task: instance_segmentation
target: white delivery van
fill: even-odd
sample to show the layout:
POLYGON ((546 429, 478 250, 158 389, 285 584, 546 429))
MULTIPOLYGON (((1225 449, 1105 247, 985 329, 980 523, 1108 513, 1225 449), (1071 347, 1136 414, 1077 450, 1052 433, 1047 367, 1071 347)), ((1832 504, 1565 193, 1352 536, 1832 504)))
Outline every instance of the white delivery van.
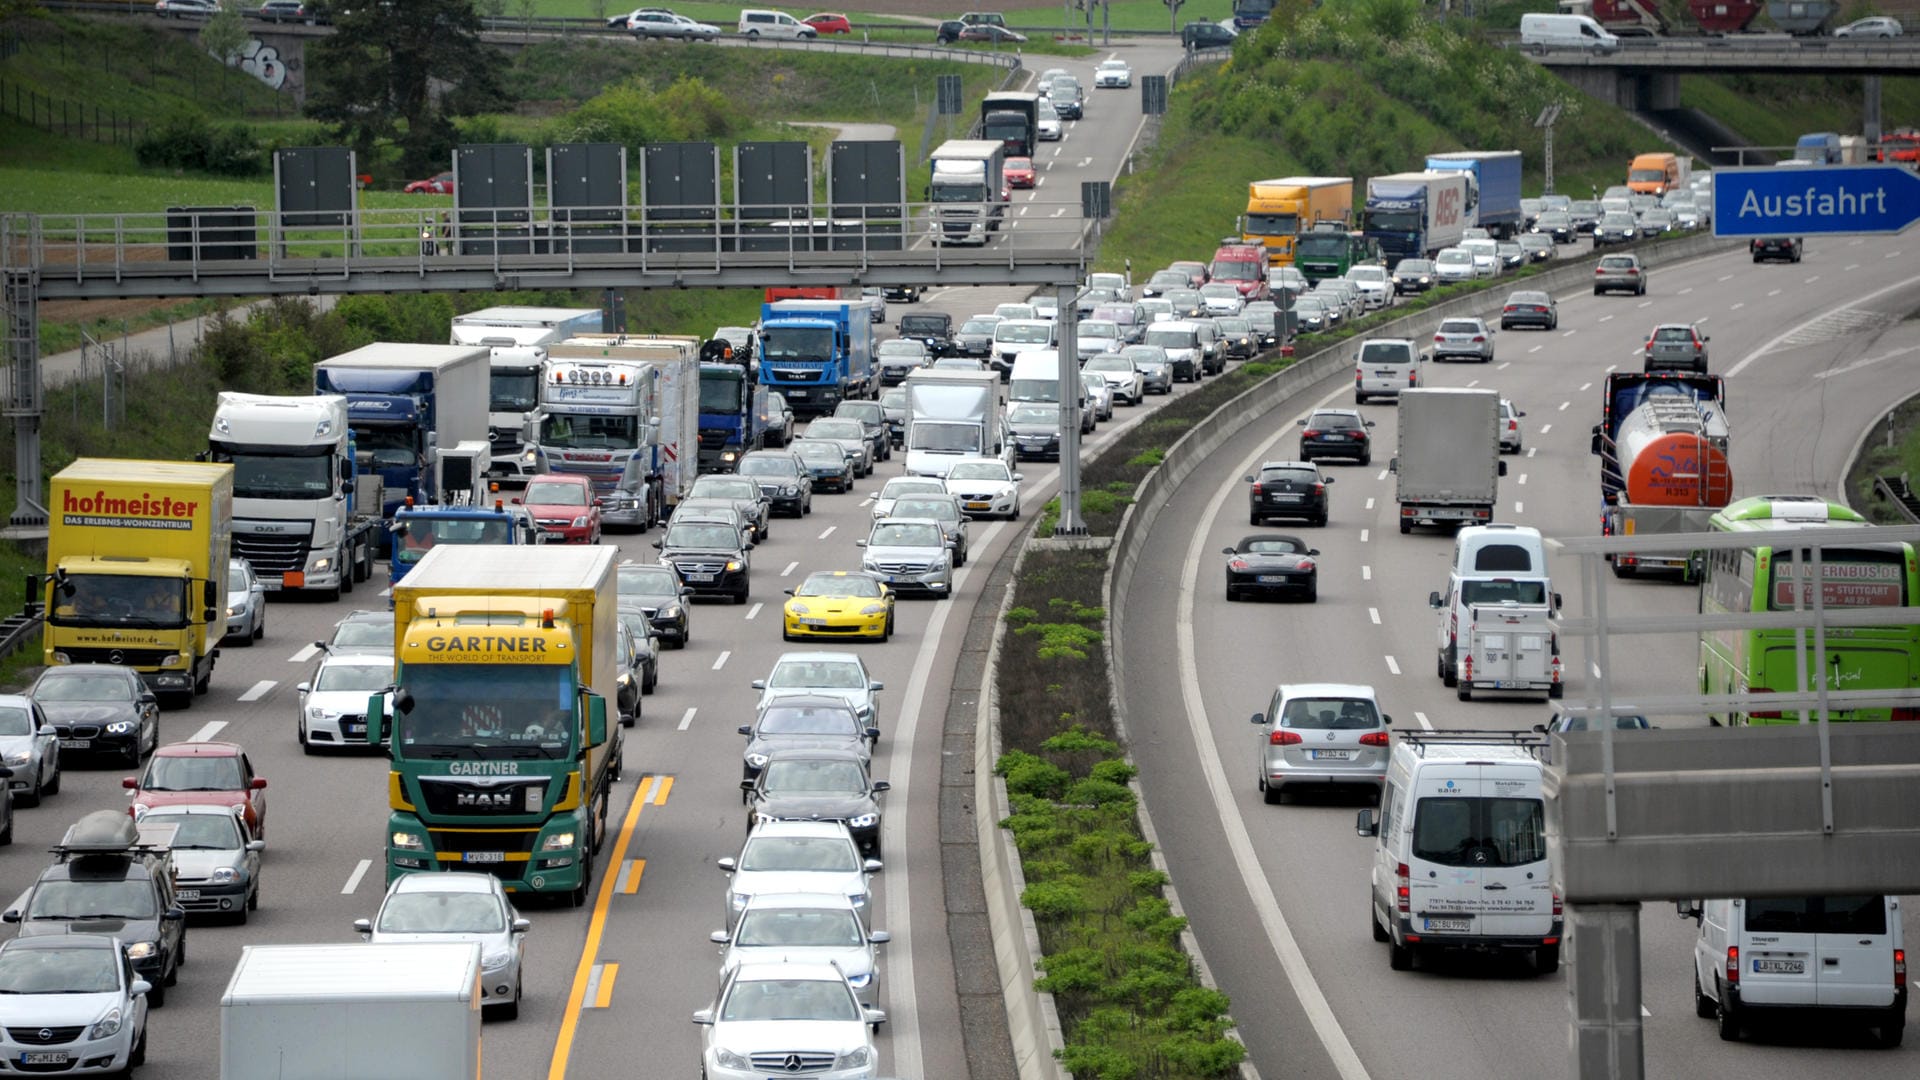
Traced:
POLYGON ((1591 16, 1571 14, 1530 13, 1522 15, 1520 23, 1520 39, 1522 46, 1543 51, 1548 48, 1584 48, 1610 50, 1619 48, 1620 38, 1599 25, 1591 16))
POLYGON ((1698 1017, 1716 1019, 1721 1039, 1737 1040, 1743 1028, 1760 1028, 1768 1014, 1805 1009, 1822 1017, 1849 1018, 1878 1031, 1880 1045, 1891 1049, 1902 1043, 1907 994, 1905 957, 1899 898, 1873 895, 1679 901, 1679 915, 1698 920, 1699 932, 1694 949, 1694 1001, 1698 1017))
POLYGON ((813 40, 818 32, 811 26, 783 12, 763 9, 742 9, 738 18, 737 33, 752 39, 763 37, 802 40, 813 40))
POLYGON ((1401 731, 1395 735, 1380 807, 1358 813, 1358 833, 1376 840, 1368 900, 1374 940, 1388 944, 1391 969, 1408 971, 1422 954, 1446 950, 1531 953, 1537 972, 1550 973, 1558 969, 1563 925, 1561 901, 1550 882, 1539 752, 1545 740, 1533 732, 1445 730, 1401 731))
POLYGON ((1373 397, 1398 398, 1400 391, 1428 385, 1426 377, 1427 356, 1410 338, 1376 338, 1363 341, 1356 356, 1355 377, 1355 404, 1364 404, 1373 397))
MULTIPOLYGON (((1036 349, 1019 354, 1010 370, 1007 401, 1008 405, 1019 403, 1058 403, 1060 399, 1060 353, 1053 349, 1036 349)), ((1083 434, 1091 432, 1095 421, 1090 397, 1082 380, 1076 374, 1071 385, 1077 389, 1083 434)))
POLYGON ((1537 528, 1506 523, 1493 523, 1488 525, 1463 527, 1455 535, 1453 573, 1458 576, 1495 575, 1548 576, 1544 538, 1537 528))
POLYGON ((1546 578, 1491 577, 1450 574, 1447 594, 1431 593, 1429 602, 1439 613, 1437 624, 1437 673, 1444 685, 1455 688, 1460 701, 1471 700, 1474 690, 1543 693, 1549 700, 1563 697, 1563 668, 1553 622, 1560 602, 1546 578))

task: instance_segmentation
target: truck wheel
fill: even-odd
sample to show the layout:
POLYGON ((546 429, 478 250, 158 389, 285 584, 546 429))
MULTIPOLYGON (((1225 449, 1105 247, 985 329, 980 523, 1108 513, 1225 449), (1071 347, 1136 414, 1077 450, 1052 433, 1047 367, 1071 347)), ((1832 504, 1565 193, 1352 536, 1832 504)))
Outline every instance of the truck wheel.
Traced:
POLYGON ((1559 700, 1564 698, 1564 683, 1554 683, 1549 686, 1548 695, 1549 700, 1559 700))
POLYGON ((1716 1006, 1712 999, 1705 996, 1701 989, 1698 971, 1696 967, 1693 990, 1694 1004, 1697 1018, 1711 1019, 1715 1016, 1716 1006))
POLYGON ((1534 963, 1537 973, 1541 975, 1549 975, 1558 971, 1560 960, 1560 947, 1555 945, 1541 947, 1534 952, 1534 963))
POLYGON ((1389 961, 1391 969, 1397 971, 1408 971, 1413 967, 1413 954, 1411 948, 1395 942, 1389 941, 1389 961))
POLYGON ((1458 699, 1463 702, 1471 700, 1471 688, 1469 684, 1463 683, 1458 683, 1456 691, 1458 699))
POLYGON ((1457 685, 1458 664, 1456 647, 1450 645, 1445 651, 1442 676, 1444 685, 1450 688, 1457 685))
POLYGON ((343 547, 336 557, 335 565, 340 568, 341 588, 341 593, 351 593, 354 587, 356 566, 348 560, 349 550, 343 547))
POLYGON ((1411 522, 1403 518, 1399 524, 1399 530, 1402 535, 1411 533, 1411 522))
POLYGON ((1737 1013, 1728 1003, 1725 988, 1719 985, 1718 990, 1719 999, 1716 1005, 1715 1012, 1719 1037, 1724 1041, 1738 1041, 1741 1028, 1741 1021, 1737 1013))

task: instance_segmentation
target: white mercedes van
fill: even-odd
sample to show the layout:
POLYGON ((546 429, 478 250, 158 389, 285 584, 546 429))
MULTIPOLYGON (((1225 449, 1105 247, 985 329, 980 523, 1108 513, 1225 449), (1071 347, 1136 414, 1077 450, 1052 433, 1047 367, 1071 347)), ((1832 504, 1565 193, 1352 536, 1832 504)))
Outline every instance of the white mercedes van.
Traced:
POLYGON ((1398 399, 1400 391, 1428 385, 1426 367, 1428 356, 1413 340, 1401 338, 1391 339, 1368 339, 1360 345, 1355 362, 1355 403, 1363 404, 1376 397, 1398 399))
POLYGON ((1523 47, 1543 49, 1555 47, 1611 50, 1619 47, 1620 39, 1600 25, 1591 16, 1572 14, 1531 13, 1522 15, 1520 23, 1520 40, 1523 47))
POLYGON ((817 36, 817 31, 811 26, 783 12, 763 9, 742 9, 737 21, 737 32, 753 40, 761 37, 812 40, 817 36))
POLYGON ((1736 1041, 1744 1027, 1760 1028, 1767 1013, 1807 1009, 1823 1017, 1848 1018, 1877 1031, 1880 1046, 1892 1048, 1902 1043, 1907 996, 1905 955, 1899 898, 1873 895, 1679 901, 1679 914, 1700 924, 1694 950, 1694 1001, 1698 1017, 1716 1019, 1721 1039, 1736 1041))
POLYGON ((1391 969, 1409 970, 1421 955, 1444 950, 1531 954, 1536 971, 1545 975, 1558 969, 1563 928, 1562 904, 1550 881, 1539 752, 1545 740, 1533 732, 1449 730, 1400 731, 1395 735, 1379 810, 1360 811, 1356 831, 1377 841, 1371 871, 1369 906, 1373 939, 1388 945, 1391 969))

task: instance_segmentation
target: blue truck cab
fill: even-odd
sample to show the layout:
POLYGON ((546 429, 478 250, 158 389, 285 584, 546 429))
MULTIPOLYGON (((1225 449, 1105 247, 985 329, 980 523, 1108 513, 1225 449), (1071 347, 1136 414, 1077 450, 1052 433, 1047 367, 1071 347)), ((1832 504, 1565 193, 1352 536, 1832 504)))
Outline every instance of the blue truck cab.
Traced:
POLYGON ((509 505, 497 497, 491 506, 416 506, 409 500, 399 507, 389 528, 392 538, 392 551, 389 561, 390 585, 396 585, 434 547, 450 545, 522 545, 542 542, 542 533, 525 506, 509 505))
POLYGON ((741 456, 764 445, 767 389, 758 383, 746 356, 737 355, 731 342, 715 338, 702 347, 699 369, 699 440, 698 463, 700 472, 733 472, 741 456))
POLYGON ((875 384, 870 304, 863 300, 783 300, 763 305, 761 318, 759 378, 766 391, 782 393, 794 414, 805 416, 830 415, 842 400, 872 397, 875 384))

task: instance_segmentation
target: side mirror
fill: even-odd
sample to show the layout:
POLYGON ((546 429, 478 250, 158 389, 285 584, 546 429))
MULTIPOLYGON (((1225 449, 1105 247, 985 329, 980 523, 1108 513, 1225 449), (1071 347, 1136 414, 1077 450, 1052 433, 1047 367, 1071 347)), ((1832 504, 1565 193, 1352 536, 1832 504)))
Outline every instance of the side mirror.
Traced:
POLYGON ((1248 475, 1243 478, 1243 482, 1250 483, 1255 482, 1255 477, 1252 475, 1248 475))
POLYGON ((793 589, 790 588, 783 590, 783 594, 789 596, 796 595, 793 589))
POLYGON ((1011 479, 1016 482, 1024 480, 1024 474, 1016 472, 1011 474, 1011 479))
POLYGON ((1376 811, 1369 809, 1364 809, 1358 812, 1356 823, 1356 834, 1363 837, 1376 837, 1378 833, 1378 822, 1376 818, 1376 811))
POLYGON ((388 718, 386 710, 385 694, 375 694, 370 697, 367 710, 368 739, 371 744, 380 745, 388 742, 388 718))
POLYGON ((245 846, 245 850, 252 852, 259 852, 264 851, 266 846, 265 840, 249 840, 245 846))
POLYGON ((716 867, 722 871, 730 874, 734 872, 737 866, 737 860, 733 857, 723 857, 716 860, 716 867))
POLYGON ((885 689, 884 683, 877 680, 870 680, 867 688, 871 691, 881 691, 885 689))
POLYGON ((1320 555, 1320 550, 1310 548, 1306 553, 1311 556, 1316 556, 1320 555))
POLYGON ((715 944, 726 945, 730 940, 730 936, 726 930, 717 930, 710 933, 709 940, 715 944))
POLYGON ((890 782, 882 780, 873 782, 872 787, 873 792, 877 793, 881 793, 891 790, 890 782))
POLYGON ((756 781, 743 779, 739 782, 739 786, 742 791, 748 792, 752 792, 756 786, 756 781))
POLYGON ((42 724, 37 731, 37 734, 41 736, 57 736, 57 729, 53 726, 49 724, 42 724))
POLYGON ((1552 593, 1553 606, 1557 609, 1563 607, 1563 603, 1561 594, 1557 592, 1552 593))
POLYGON ((1676 911, 1679 917, 1683 918, 1700 919, 1703 913, 1702 905, 1697 901, 1681 900, 1676 902, 1676 911))
POLYGON ((1371 420, 1364 421, 1364 426, 1368 428, 1372 428, 1376 426, 1376 422, 1371 420))
POLYGON ((876 742, 880 736, 880 730, 876 727, 866 727, 863 732, 866 739, 870 742, 876 742))
POLYGON ((751 737, 752 733, 752 727, 749 725, 740 725, 737 730, 740 735, 751 737))
POLYGON ((1236 548, 1229 546, 1222 549, 1222 553, 1228 555, 1236 554, 1236 548))
POLYGON ((8 910, 0 914, 0 922, 14 924, 21 922, 21 913, 17 910, 8 910))
POLYGON ((708 1009, 705 1009, 694 1012, 692 1016, 692 1022, 698 1025, 712 1025, 714 1021, 712 1010, 708 1009))
POLYGON ((168 908, 162 915, 160 919, 164 922, 184 922, 186 915, 186 910, 181 907, 176 906, 168 908))
POLYGON ((868 543, 865 539, 855 541, 857 547, 865 548, 868 543))
POLYGON ((863 1007, 863 1017, 865 1022, 870 1025, 879 1025, 887 1022, 887 1015, 885 1011, 870 1007, 863 1007))
POLYGON ((152 988, 152 984, 146 980, 142 979, 135 979, 130 985, 129 990, 131 994, 137 996, 144 995, 150 992, 152 988))
POLYGON ((1256 712, 1251 715, 1250 723, 1258 726, 1265 724, 1265 717, 1263 712, 1256 712))
POLYGON ((531 921, 524 918, 516 918, 513 922, 511 928, 511 933, 516 934, 524 934, 529 932, 531 928, 531 921))
POLYGON ((1323 475, 1321 479, 1324 484, 1331 484, 1336 481, 1337 477, 1330 475, 1323 475))
POLYGON ((364 918, 353 920, 353 927, 356 932, 362 935, 363 938, 369 938, 372 931, 372 924, 370 919, 364 918))
POLYGON ((868 874, 880 872, 883 868, 882 860, 869 858, 863 861, 863 872, 868 874))
POLYGON ((255 777, 250 782, 248 787, 252 790, 264 790, 268 785, 268 781, 263 777, 255 777))
POLYGON ((1382 726, 1391 726, 1392 722, 1392 717, 1388 714, 1381 714, 1382 726))
POLYGON ((763 679, 755 679, 750 682, 750 688, 762 690, 766 689, 766 681, 763 679))
POLYGON ((652 546, 656 549, 664 549, 664 539, 657 539, 652 542, 652 546))
POLYGON ((1548 726, 1544 723, 1537 723, 1532 726, 1532 730, 1537 733, 1544 735, 1548 734, 1548 726))
POLYGON ((1389 460, 1388 472, 1397 474, 1397 456, 1389 460))
POLYGON ((1526 411, 1522 410, 1515 410, 1515 417, 1524 417, 1528 415, 1526 411))
POLYGON ((1305 418, 1301 418, 1296 422, 1297 426, 1304 427, 1308 424, 1305 418))
POLYGON ((868 939, 871 944, 878 945, 883 945, 889 943, 891 939, 890 932, 882 930, 870 932, 868 939))
POLYGON ((600 745, 608 741, 606 700, 598 694, 589 693, 587 697, 588 713, 588 727, 587 739, 590 745, 600 745))
POLYGON ((1441 594, 1437 591, 1430 592, 1428 603, 1430 607, 1437 609, 1442 606, 1441 594))
POLYGON ((122 788, 130 790, 138 790, 138 780, 134 777, 125 777, 122 781, 122 788))

